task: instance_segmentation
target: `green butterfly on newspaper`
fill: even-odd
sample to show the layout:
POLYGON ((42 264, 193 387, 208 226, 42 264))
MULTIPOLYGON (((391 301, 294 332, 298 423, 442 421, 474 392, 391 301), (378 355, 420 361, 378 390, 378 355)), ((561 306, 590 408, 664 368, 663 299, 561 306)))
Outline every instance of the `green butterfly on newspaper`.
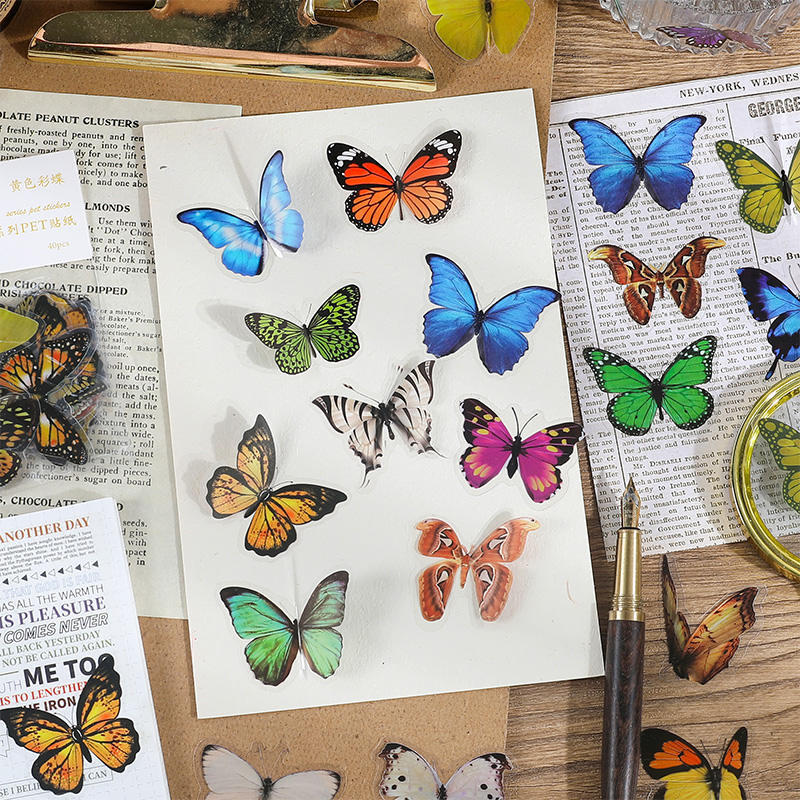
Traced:
POLYGON ((759 421, 758 425, 760 433, 768 445, 778 468, 788 473, 784 480, 782 492, 784 500, 791 508, 800 513, 800 433, 794 428, 774 418, 766 418, 759 421))
POLYGON ((665 411, 678 427, 685 430, 693 430, 703 425, 713 413, 714 401, 710 393, 697 385, 709 382, 712 374, 712 359, 717 347, 717 339, 712 335, 697 340, 683 349, 659 378, 654 380, 619 356, 601 349, 585 348, 584 355, 601 390, 616 395, 607 405, 607 416, 613 426, 628 435, 641 436, 649 431, 656 414, 663 420, 665 411))
POLYGON ((258 680, 270 686, 277 686, 287 678, 300 649, 313 672, 324 678, 330 677, 338 668, 342 651, 343 638, 335 628, 343 622, 345 611, 345 598, 349 577, 347 571, 340 571, 327 576, 316 586, 298 620, 291 620, 276 604, 260 593, 250 589, 235 587, 225 588, 219 593, 228 610, 236 633, 242 638, 251 640, 245 648, 245 654, 249 665, 258 680))
POLYGON ((360 349, 357 335, 350 329, 355 320, 360 299, 360 289, 351 283, 334 292, 320 307, 307 325, 300 325, 275 315, 263 313, 250 313, 245 316, 245 322, 250 331, 264 344, 275 351, 276 366, 285 374, 299 374, 309 369, 313 355, 319 354, 324 360, 331 362, 343 361, 353 356, 360 349))

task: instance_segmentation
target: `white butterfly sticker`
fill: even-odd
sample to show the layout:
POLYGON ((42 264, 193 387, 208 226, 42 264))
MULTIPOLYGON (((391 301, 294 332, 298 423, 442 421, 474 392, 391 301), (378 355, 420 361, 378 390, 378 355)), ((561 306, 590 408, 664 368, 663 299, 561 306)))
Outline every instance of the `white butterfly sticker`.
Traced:
POLYGON ((446 784, 442 783, 435 771, 425 759, 413 750, 401 744, 391 743, 386 745, 380 754, 387 762, 380 784, 380 797, 389 800, 504 800, 503 773, 512 767, 503 753, 490 753, 476 757, 459 768, 446 784))
POLYGON ((203 775, 209 790, 206 800, 332 800, 337 793, 342 781, 336 772, 321 770, 292 773, 274 781, 270 778, 263 778, 249 763, 232 752, 218 745, 209 745, 204 748, 201 760, 203 775))

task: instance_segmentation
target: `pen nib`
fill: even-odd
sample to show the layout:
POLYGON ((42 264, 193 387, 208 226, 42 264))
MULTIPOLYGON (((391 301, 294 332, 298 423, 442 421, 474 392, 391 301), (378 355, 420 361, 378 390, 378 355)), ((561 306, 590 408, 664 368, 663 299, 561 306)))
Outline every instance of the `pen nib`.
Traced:
POLYGON ((627 528, 638 528, 638 524, 640 508, 640 499, 633 482, 632 475, 629 479, 626 489, 621 499, 621 505, 622 527, 627 528))

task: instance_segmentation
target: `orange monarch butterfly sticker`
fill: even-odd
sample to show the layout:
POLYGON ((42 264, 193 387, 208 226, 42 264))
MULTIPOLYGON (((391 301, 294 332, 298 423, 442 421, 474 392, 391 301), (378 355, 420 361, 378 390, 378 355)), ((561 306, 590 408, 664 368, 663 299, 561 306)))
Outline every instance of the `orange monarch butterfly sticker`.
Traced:
POLYGON ((702 684, 706 683, 728 666, 739 645, 741 635, 751 628, 755 622, 754 602, 758 589, 754 587, 748 587, 725 597, 716 604, 692 633, 683 613, 678 610, 675 587, 670 572, 666 554, 662 561, 662 591, 666 632, 670 663, 678 676, 702 684))
POLYGON ((645 729, 641 735, 641 756, 643 769, 650 777, 665 782, 655 794, 652 800, 677 800, 681 798, 688 800, 747 800, 739 781, 744 765, 748 733, 746 727, 740 727, 725 748, 719 767, 712 767, 707 758, 695 747, 684 739, 664 729, 652 728, 645 729))
POLYGON ((78 793, 82 789, 84 777, 84 762, 91 762, 94 756, 114 772, 122 772, 135 758, 140 749, 139 736, 131 719, 119 718, 121 694, 120 675, 115 671, 113 656, 106 654, 100 656, 96 667, 84 686, 77 703, 76 726, 72 726, 55 715, 33 708, 17 707, 0 710, 0 719, 5 723, 9 734, 16 744, 38 755, 32 767, 31 774, 39 783, 42 789, 58 795, 69 792, 78 793))

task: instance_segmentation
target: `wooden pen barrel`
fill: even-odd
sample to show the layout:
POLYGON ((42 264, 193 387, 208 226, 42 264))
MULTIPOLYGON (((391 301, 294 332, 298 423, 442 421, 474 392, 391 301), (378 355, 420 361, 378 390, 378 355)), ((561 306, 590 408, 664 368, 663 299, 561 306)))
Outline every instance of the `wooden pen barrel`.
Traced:
POLYGON ((602 753, 601 800, 635 800, 639 766, 640 748, 644 641, 645 625, 643 621, 623 620, 610 620, 608 624, 602 753))

